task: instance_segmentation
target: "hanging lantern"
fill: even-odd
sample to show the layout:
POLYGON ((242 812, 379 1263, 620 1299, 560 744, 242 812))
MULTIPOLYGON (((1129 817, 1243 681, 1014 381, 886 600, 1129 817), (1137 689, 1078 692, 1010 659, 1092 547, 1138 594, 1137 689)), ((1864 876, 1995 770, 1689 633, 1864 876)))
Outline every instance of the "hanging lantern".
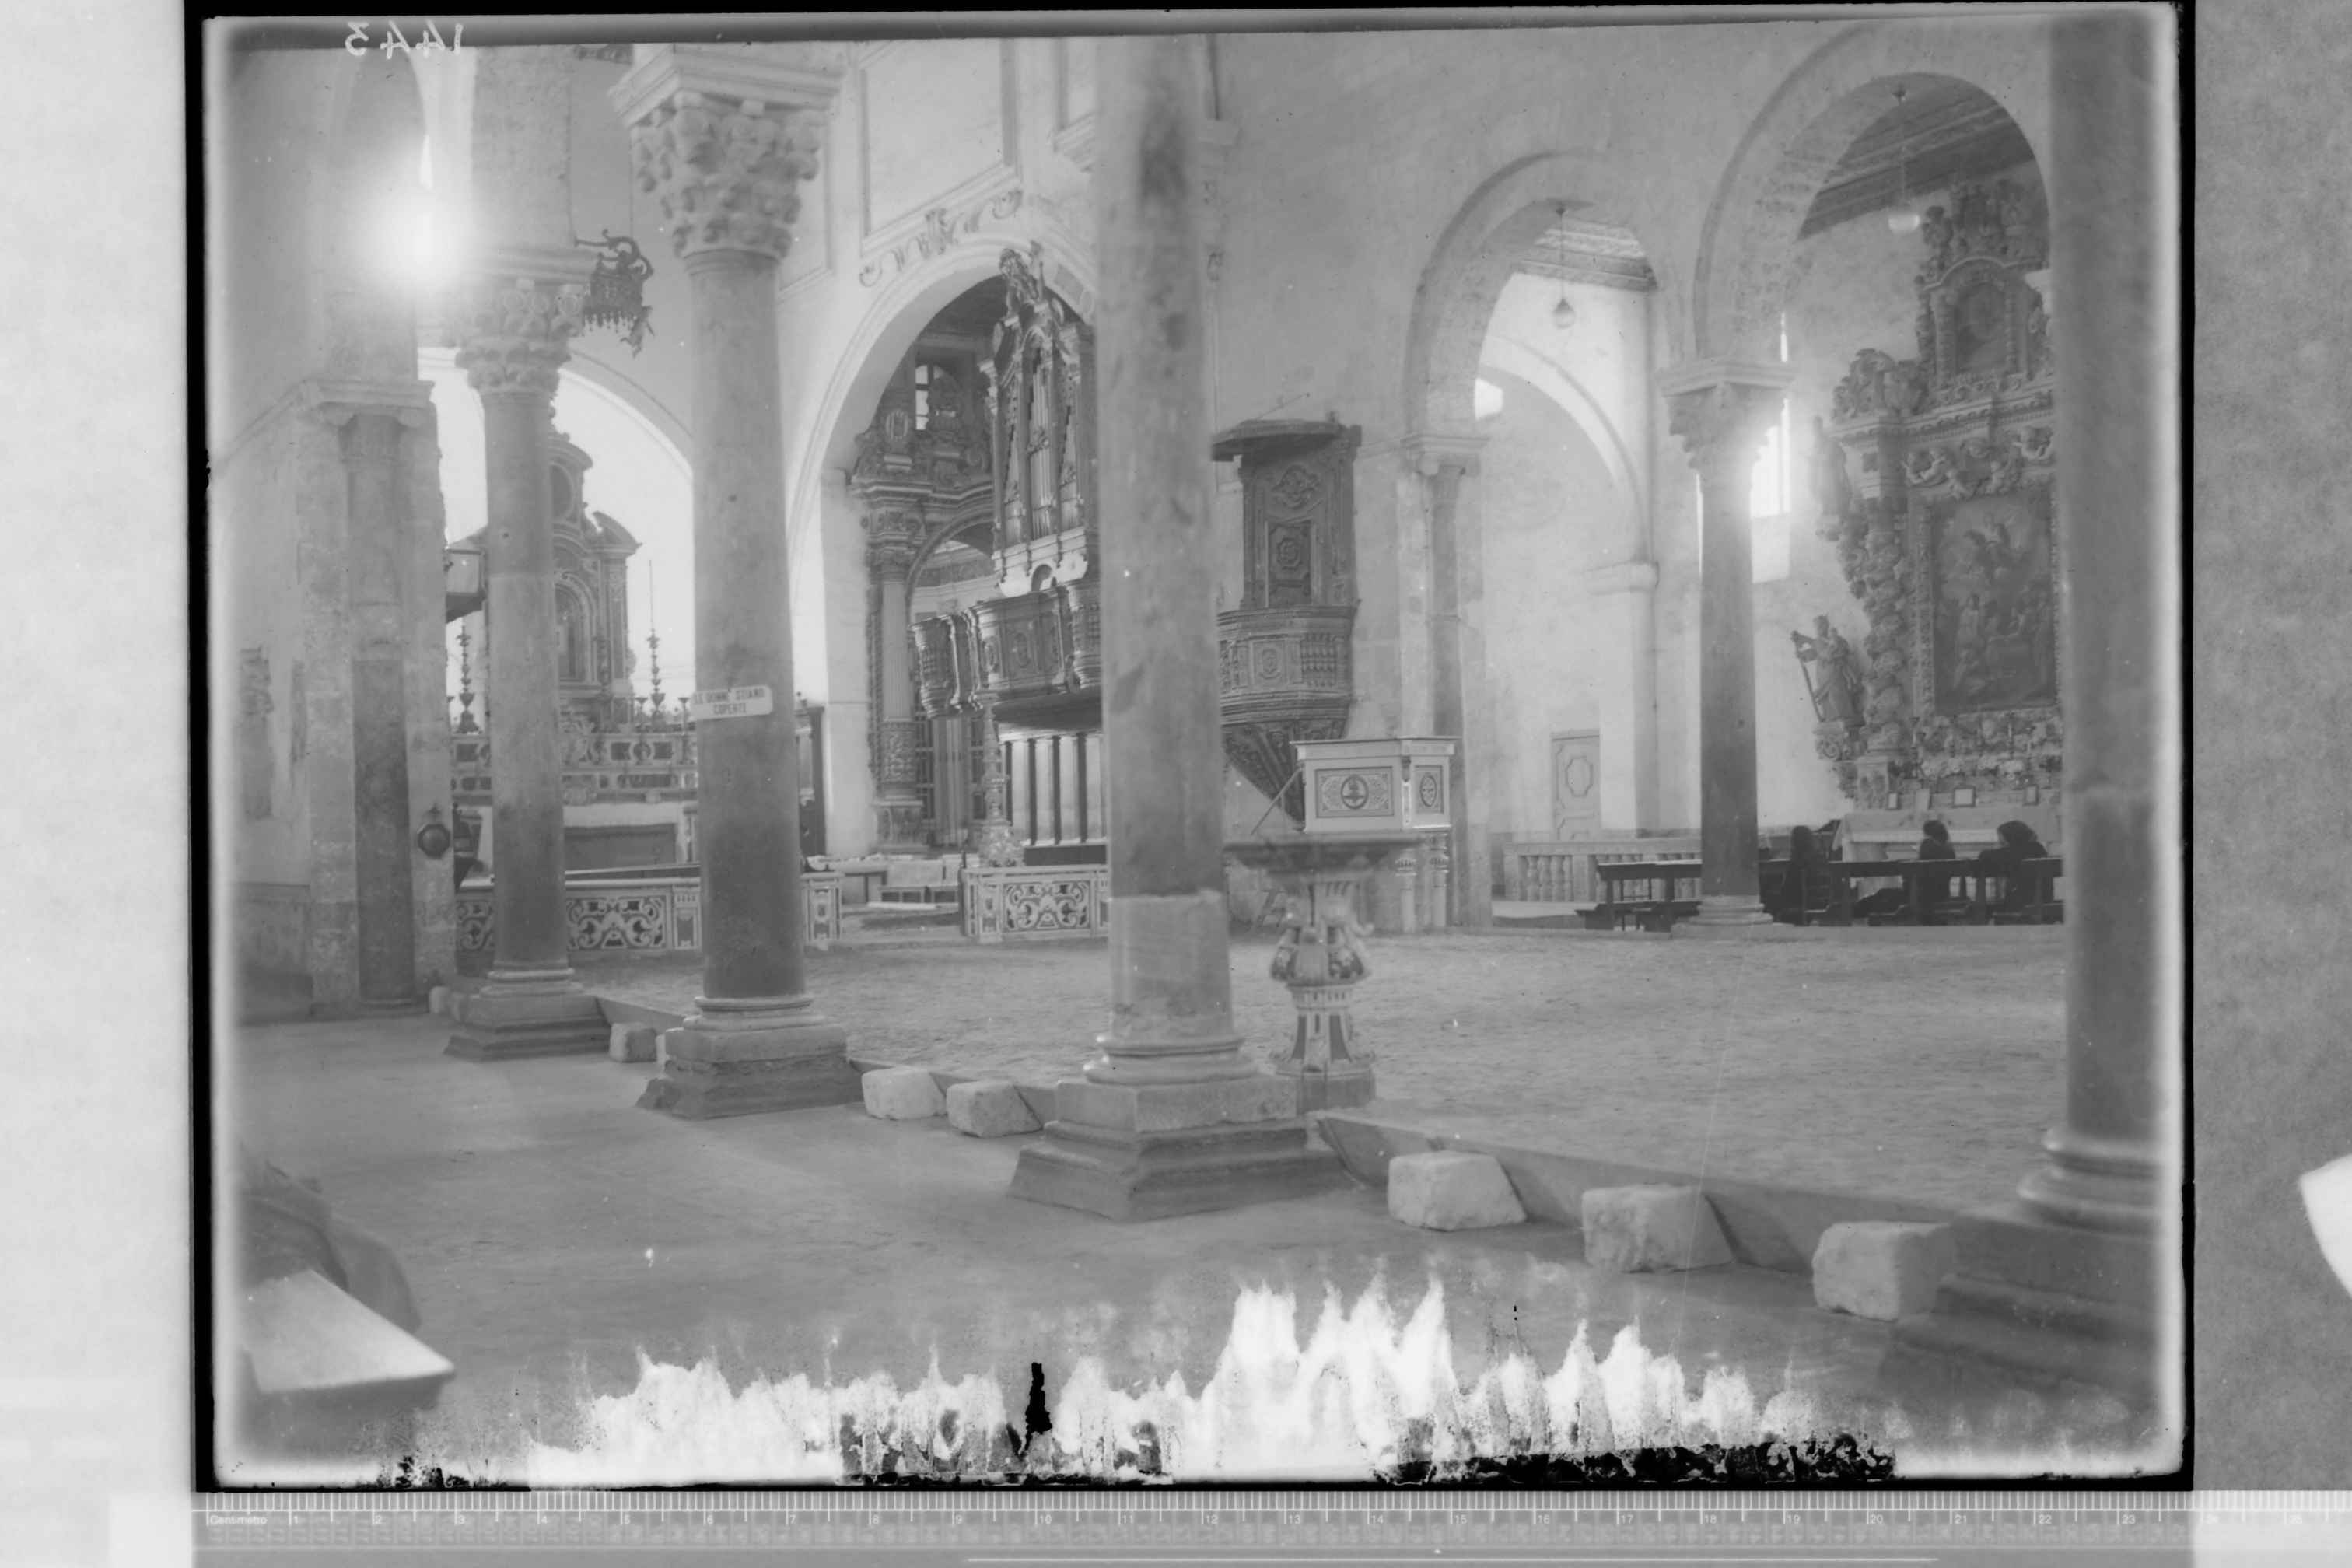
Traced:
POLYGON ((644 338, 650 323, 649 309, 644 301, 644 284, 655 269, 635 242, 626 236, 614 237, 606 229, 601 242, 578 240, 574 244, 601 251, 588 285, 583 321, 589 328, 610 328, 621 333, 634 353, 641 353, 644 338))
MULTIPOLYGON (((1898 142, 1897 191, 1895 205, 1887 214, 1886 222, 1890 232, 1899 236, 1907 236, 1916 232, 1922 225, 1924 216, 1919 204, 1907 194, 1907 135, 1898 142)), ((1892 89, 1895 106, 1895 115, 1899 115, 1906 89, 1898 85, 1892 89)), ((1898 124, 1896 128, 1899 134, 1903 128, 1898 124)))
MULTIPOLYGON (((1573 326, 1577 319, 1576 308, 1565 293, 1567 264, 1567 237, 1564 227, 1556 227, 1555 233, 1558 242, 1559 278, 1559 293, 1558 300, 1551 312, 1551 319, 1556 330, 1565 331, 1573 326)), ((1568 208, 1564 202, 1558 205, 1558 216, 1561 225, 1565 224, 1568 208)))

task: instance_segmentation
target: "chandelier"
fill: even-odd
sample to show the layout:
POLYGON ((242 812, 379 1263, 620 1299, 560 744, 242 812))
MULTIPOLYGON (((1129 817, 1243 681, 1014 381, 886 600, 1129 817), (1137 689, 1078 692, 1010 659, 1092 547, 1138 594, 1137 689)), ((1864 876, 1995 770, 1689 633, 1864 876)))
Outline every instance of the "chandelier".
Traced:
POLYGON ((576 246, 595 249, 600 253, 588 284, 583 320, 588 328, 610 328, 620 332, 635 354, 640 353, 650 321, 649 308, 644 301, 644 284, 655 269, 637 244, 627 236, 614 237, 607 228, 600 241, 574 240, 576 246))

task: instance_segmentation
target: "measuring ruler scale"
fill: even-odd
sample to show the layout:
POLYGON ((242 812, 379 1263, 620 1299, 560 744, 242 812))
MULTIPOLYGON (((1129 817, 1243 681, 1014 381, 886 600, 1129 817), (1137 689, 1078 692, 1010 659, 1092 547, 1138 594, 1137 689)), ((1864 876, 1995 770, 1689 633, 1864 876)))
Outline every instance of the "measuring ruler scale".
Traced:
POLYGON ((375 1562, 566 1562, 580 1554, 755 1552, 816 1562, 1034 1564, 1071 1562, 1247 1564, 1303 1561, 1458 1563, 1522 1562, 1886 1564, 2189 1563, 2302 1560, 2352 1563, 2352 1494, 1913 1491, 1714 1494, 1466 1491, 1184 1491, 1154 1489, 1114 1490, 698 1492, 390 1492, 209 1495, 195 1501, 195 1563, 214 1567, 356 1552, 375 1562))

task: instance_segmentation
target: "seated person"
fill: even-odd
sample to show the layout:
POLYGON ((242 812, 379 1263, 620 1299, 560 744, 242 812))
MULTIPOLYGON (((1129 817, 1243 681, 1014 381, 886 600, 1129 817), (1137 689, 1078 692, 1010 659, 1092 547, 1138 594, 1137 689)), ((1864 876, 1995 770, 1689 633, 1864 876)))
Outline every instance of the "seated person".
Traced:
POLYGON ((2032 889, 2028 879, 2013 874, 2021 861, 2049 858, 2049 853, 2028 823, 2014 819, 2000 824, 1997 830, 2000 842, 1979 854, 1977 860, 1980 867, 2005 874, 2006 890, 2001 908, 2012 910, 2024 909, 2030 904, 2032 889))
MULTIPOLYGON (((1957 860, 1957 852, 1949 840, 1948 830, 1939 819, 1929 819, 1922 825, 1923 836, 1915 858, 1922 860, 1957 860)), ((1936 907, 1949 899, 1948 879, 1922 879, 1916 892, 1923 923, 1937 923, 1936 907)))
POLYGON ((1767 909, 1774 920, 1787 923, 1803 923, 1809 889, 1817 888, 1820 874, 1817 868, 1822 858, 1812 829, 1801 826, 1791 830, 1788 858, 1767 909))

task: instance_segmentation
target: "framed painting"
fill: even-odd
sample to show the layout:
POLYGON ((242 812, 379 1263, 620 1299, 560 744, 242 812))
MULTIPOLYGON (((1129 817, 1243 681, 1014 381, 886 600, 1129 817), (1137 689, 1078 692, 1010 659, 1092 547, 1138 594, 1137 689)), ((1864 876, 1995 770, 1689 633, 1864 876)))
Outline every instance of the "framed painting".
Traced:
POLYGON ((1937 500, 1927 509, 1925 560, 1931 706, 1934 711, 1955 714, 2055 704, 2058 696, 2056 538, 2049 486, 2042 482, 2006 491, 1937 500))

